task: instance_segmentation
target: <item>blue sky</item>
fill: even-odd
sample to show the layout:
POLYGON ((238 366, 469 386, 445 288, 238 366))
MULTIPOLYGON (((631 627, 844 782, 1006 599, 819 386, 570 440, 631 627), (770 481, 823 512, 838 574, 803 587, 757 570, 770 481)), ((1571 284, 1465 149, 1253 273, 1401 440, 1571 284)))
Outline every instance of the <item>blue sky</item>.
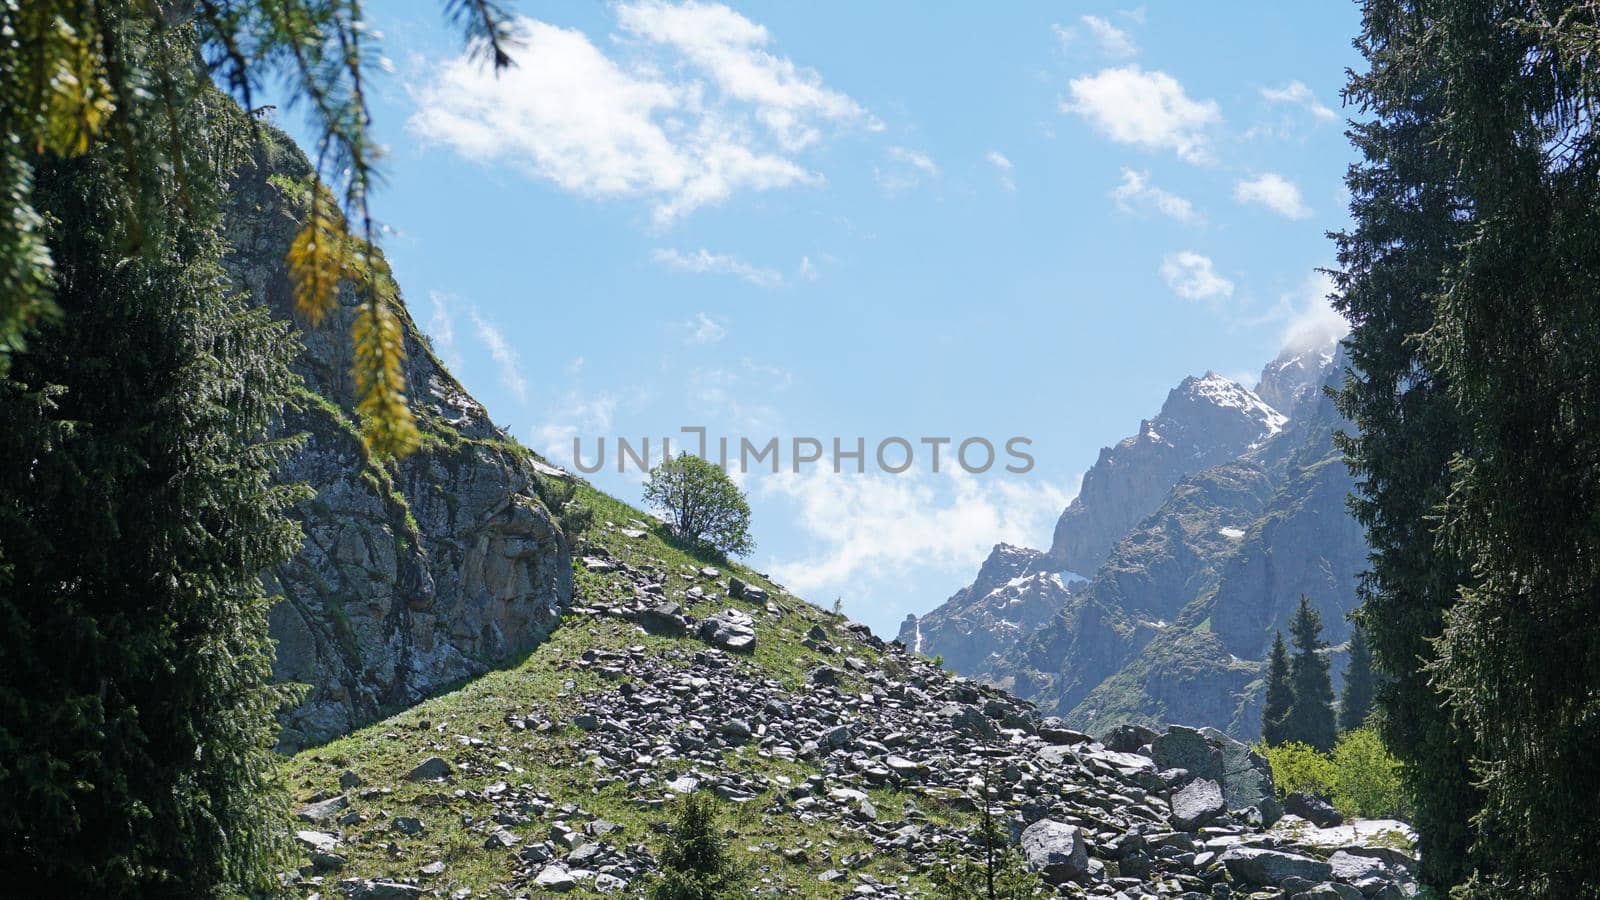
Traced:
MULTIPOLYGON (((759 546, 750 561, 821 605, 841 596, 848 613, 884 633, 963 586, 996 540, 1046 547, 1054 521, 1100 447, 1132 432, 1183 376, 1213 370, 1248 382, 1292 335, 1331 327, 1316 268, 1333 262, 1326 231, 1345 223, 1342 175, 1350 157, 1339 96, 1358 16, 1350 3, 1150 4, 1136 8, 1055 4, 521 4, 519 66, 496 79, 463 58, 457 36, 431 2, 369 4, 390 68, 377 82, 374 127, 389 153, 373 210, 387 230, 384 245, 412 311, 444 359, 505 428, 566 466, 573 435, 660 439, 693 424, 732 438, 866 438, 939 436, 1031 439, 1031 473, 929 471, 925 455, 910 473, 746 475, 759 546)), ((638 502, 641 477, 609 470, 592 480, 623 499, 638 502)))

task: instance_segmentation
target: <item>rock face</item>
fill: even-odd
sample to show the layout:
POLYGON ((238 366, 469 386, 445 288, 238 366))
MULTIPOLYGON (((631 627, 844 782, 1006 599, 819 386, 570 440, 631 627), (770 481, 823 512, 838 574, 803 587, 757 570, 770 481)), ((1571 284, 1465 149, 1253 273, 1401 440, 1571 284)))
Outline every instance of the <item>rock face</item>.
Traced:
POLYGON ((1048 556, 1039 551, 998 543, 984 563, 972 585, 962 589, 935 610, 922 617, 909 616, 902 625, 897 639, 914 651, 944 655, 947 667, 964 672, 977 672, 990 656, 1006 654, 1022 637, 1041 626, 1064 607, 1073 593, 1087 583, 1070 572, 1051 571, 1048 556))
MULTIPOLYGON (((568 543, 539 495, 542 464, 498 430, 483 409, 440 364, 402 306, 410 402, 425 436, 423 448, 397 464, 370 459, 357 435, 349 331, 356 299, 346 288, 335 312, 319 328, 307 329, 296 369, 304 380, 301 408, 286 416, 285 433, 306 433, 307 443, 286 463, 284 479, 309 484, 317 494, 295 510, 306 537, 298 556, 266 575, 270 589, 284 597, 270 612, 271 636, 277 641, 276 680, 310 685, 305 699, 283 719, 281 750, 325 741, 536 645, 572 596, 568 543)), ((300 223, 309 164, 287 137, 267 127, 265 147, 237 179, 227 228, 235 250, 227 261, 230 278, 277 318, 294 319, 284 254, 300 223)))
MULTIPOLYGON (((1058 526, 1050 552, 998 547, 973 585, 902 629, 901 641, 919 640, 922 653, 945 656, 946 664, 1026 697, 1073 728, 1098 732, 1117 722, 1185 722, 1249 739, 1258 733, 1264 658, 1274 632, 1285 628, 1300 593, 1309 595, 1323 617, 1326 638, 1341 654, 1366 549, 1361 529, 1344 507, 1352 482, 1332 441, 1335 430, 1346 426, 1320 388, 1341 378, 1344 364, 1332 346, 1286 353, 1265 368, 1260 384, 1277 402, 1296 404, 1281 416, 1250 391, 1216 376, 1187 380, 1170 396, 1160 415, 1142 424, 1140 434, 1105 450, 1058 526), (1049 612, 1030 630, 1005 609, 1032 609, 1011 595, 1069 559, 1078 565, 1097 560, 1089 579, 1033 602, 1049 612), (1120 527, 1107 552, 1091 551, 1105 533, 1120 527)), ((1341 680, 1343 666, 1335 658, 1334 677, 1341 680)))
POLYGON ((1185 476, 1228 461, 1280 430, 1286 417, 1239 384, 1213 373, 1187 378, 1171 391, 1156 418, 1143 421, 1137 434, 1101 451, 1098 460, 1084 475, 1080 491, 1058 520, 1049 554, 1056 567, 1085 575, 1095 572, 1128 530, 1158 509, 1170 489, 1185 476))

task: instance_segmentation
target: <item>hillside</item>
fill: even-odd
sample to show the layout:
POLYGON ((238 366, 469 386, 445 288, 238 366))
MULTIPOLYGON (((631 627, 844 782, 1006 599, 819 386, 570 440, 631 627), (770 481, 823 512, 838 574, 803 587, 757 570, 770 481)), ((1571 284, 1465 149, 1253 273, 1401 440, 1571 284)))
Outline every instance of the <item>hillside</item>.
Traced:
POLYGON ((944 671, 857 625, 801 601, 759 574, 680 549, 658 523, 582 485, 573 500, 595 514, 578 543, 574 604, 545 641, 518 664, 288 760, 284 773, 302 808, 299 840, 307 855, 295 891, 359 897, 639 894, 656 866, 673 797, 704 789, 722 799, 732 849, 750 873, 752 891, 765 895, 902 897, 928 895, 930 867, 954 853, 973 857, 979 784, 990 778, 995 812, 1046 877, 1066 896, 1215 896, 1224 884, 1274 898, 1289 876, 1354 883, 1374 896, 1408 881, 1408 830, 1394 822, 1327 830, 1279 813, 1262 760, 1216 733, 1117 731, 1102 743, 1038 717, 1027 703, 944 671))

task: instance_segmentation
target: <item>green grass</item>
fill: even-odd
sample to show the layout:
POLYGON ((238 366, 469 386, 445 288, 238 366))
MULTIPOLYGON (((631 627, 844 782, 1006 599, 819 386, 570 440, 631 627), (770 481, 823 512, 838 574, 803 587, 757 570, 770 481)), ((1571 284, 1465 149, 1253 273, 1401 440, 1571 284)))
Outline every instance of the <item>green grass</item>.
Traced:
MULTIPOLYGON (((548 732, 513 729, 507 716, 537 716, 567 724, 585 695, 615 690, 619 684, 573 664, 585 651, 641 647, 663 665, 681 664, 685 651, 703 647, 696 639, 647 636, 629 622, 604 617, 569 614, 544 642, 512 667, 490 673, 369 727, 287 759, 282 773, 298 804, 339 793, 338 776, 348 768, 366 784, 348 793, 352 808, 369 816, 365 823, 344 827, 346 867, 328 876, 328 883, 344 878, 417 877, 423 864, 443 860, 445 872, 420 883, 447 893, 463 886, 483 894, 513 877, 516 850, 485 849, 482 819, 493 807, 454 798, 455 790, 477 791, 496 780, 528 784, 560 803, 577 803, 588 813, 623 825, 623 833, 612 844, 644 843, 660 851, 654 824, 670 820, 669 811, 640 808, 623 782, 597 787, 597 772, 578 755, 574 745, 581 733, 568 724, 548 732), (430 754, 462 763, 452 784, 412 784, 404 774, 430 754), (427 825, 426 833, 407 837, 389 831, 389 822, 399 815, 416 816, 427 825), (363 801, 362 793, 382 791, 363 801)), ((616 573, 592 573, 581 563, 584 542, 601 547, 616 561, 662 574, 667 597, 696 584, 723 596, 690 604, 690 613, 701 617, 727 607, 743 609, 756 617, 758 638, 754 654, 730 657, 737 671, 751 678, 772 678, 792 689, 805 683, 807 670, 823 662, 844 668, 839 656, 824 656, 802 645, 806 632, 817 624, 836 637, 843 620, 792 596, 762 575, 677 544, 663 528, 636 510, 582 484, 574 499, 595 511, 589 529, 574 545, 575 605, 633 597, 633 587, 616 573), (766 589, 782 615, 775 618, 760 604, 725 597, 726 579, 731 574, 766 589), (708 564, 722 572, 715 585, 698 574, 708 564), (643 537, 626 538, 621 529, 644 529, 643 537)), ((742 805, 724 804, 723 825, 737 830, 729 848, 751 874, 754 890, 808 897, 838 896, 841 885, 818 883, 817 874, 832 868, 846 869, 843 858, 872 850, 868 839, 832 825, 808 825, 790 813, 764 813, 773 792, 820 771, 808 762, 761 757, 751 745, 725 754, 724 771, 762 779, 768 791, 742 805), (791 862, 783 851, 803 849, 805 859, 791 862)), ((906 875, 913 886, 926 889, 927 881, 896 856, 882 853, 855 869, 892 885, 906 875)), ((883 819, 898 819, 907 796, 882 788, 869 794, 883 819)), ((920 804, 928 818, 946 825, 968 824, 966 814, 934 802, 920 804)), ((512 829, 528 843, 544 840, 552 815, 512 829)), ((869 647, 852 645, 851 653, 877 666, 886 663, 869 647)), ((856 680, 847 675, 841 691, 857 689, 856 680)))

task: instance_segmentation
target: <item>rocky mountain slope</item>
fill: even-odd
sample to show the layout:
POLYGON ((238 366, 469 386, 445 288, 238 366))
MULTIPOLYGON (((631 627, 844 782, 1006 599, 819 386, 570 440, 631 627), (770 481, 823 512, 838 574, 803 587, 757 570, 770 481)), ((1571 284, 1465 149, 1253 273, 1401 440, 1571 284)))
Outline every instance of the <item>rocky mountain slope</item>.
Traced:
MULTIPOLYGON (((295 511, 306 533, 302 552, 268 576, 269 589, 285 597, 271 612, 271 633, 277 645, 276 679, 310 686, 305 698, 284 720, 281 747, 289 749, 329 739, 524 652, 546 636, 572 592, 567 542, 540 495, 540 462, 498 431, 485 411, 440 364, 401 304, 412 406, 424 434, 424 448, 397 464, 369 458, 356 431, 349 333, 356 298, 346 289, 336 312, 321 327, 303 330, 304 349, 295 368, 304 380, 300 406, 283 423, 287 433, 305 433, 309 440, 286 464, 284 478, 309 484, 317 493, 295 511)), ((311 169, 301 152, 283 135, 267 127, 265 146, 237 179, 227 227, 234 250, 227 264, 233 281, 278 318, 295 320, 284 258, 305 213, 311 169)))
POLYGON ((633 510, 582 486, 578 500, 596 513, 580 549, 573 604, 547 640, 519 664, 289 760, 285 773, 300 803, 302 867, 285 885, 296 894, 374 898, 584 895, 638 896, 656 872, 675 798, 699 789, 721 798, 728 843, 756 896, 931 896, 930 872, 952 859, 980 854, 974 835, 985 781, 991 810, 1055 894, 1074 897, 1401 897, 1413 890, 1410 829, 1395 822, 1312 823, 1280 812, 1263 760, 1216 732, 1118 728, 1097 741, 1038 715, 1028 703, 941 669, 860 626, 801 601, 758 573, 686 552, 633 510))
POLYGON ((959 672, 978 673, 992 656, 1004 657, 1017 643, 1068 607, 1070 599, 1101 568, 1130 529, 1158 509, 1173 487, 1186 476, 1232 459, 1263 444, 1282 429, 1285 418, 1242 387, 1212 372, 1202 377, 1189 377, 1171 391, 1157 416, 1142 422, 1138 433, 1102 450, 1096 464, 1085 474, 1080 492, 1059 518, 1049 552, 998 545, 974 581, 925 616, 906 618, 898 637, 902 643, 944 657, 948 666, 959 672))
POLYGON ((1174 484, 1187 475, 1233 459, 1280 430, 1286 417, 1241 386, 1212 372, 1201 377, 1188 377, 1171 391, 1156 418, 1142 421, 1138 433, 1101 452, 1095 464, 1085 473, 1079 493, 1059 518, 1048 556, 1056 567, 1088 576, 1097 570, 1126 531, 1157 509, 1174 484))
MULTIPOLYGON (((965 591, 925 618, 943 625, 935 629, 907 621, 921 636, 924 653, 943 653, 955 668, 1010 689, 1080 728, 1102 728, 1120 722, 1179 722, 1217 727, 1243 739, 1256 736, 1262 662, 1273 633, 1283 627, 1300 593, 1308 593, 1324 617, 1326 639, 1337 645, 1348 639, 1347 613, 1354 605, 1355 581, 1366 557, 1362 534, 1343 506, 1351 484, 1331 439, 1341 421, 1320 388, 1343 371, 1331 348, 1287 352, 1265 368, 1260 388, 1293 408, 1271 420, 1273 428, 1229 460, 1182 475, 1171 484, 1153 510, 1123 532, 1086 586, 1054 597, 1060 611, 1021 635, 1014 627, 965 643, 994 649, 982 660, 948 650, 963 639, 946 622, 961 621, 977 632, 986 626, 965 610, 978 607, 965 591)), ((1102 469, 1101 495, 1137 492, 1115 485, 1128 470, 1102 469)), ((1248 400, 1230 408, 1254 408, 1248 400)))

